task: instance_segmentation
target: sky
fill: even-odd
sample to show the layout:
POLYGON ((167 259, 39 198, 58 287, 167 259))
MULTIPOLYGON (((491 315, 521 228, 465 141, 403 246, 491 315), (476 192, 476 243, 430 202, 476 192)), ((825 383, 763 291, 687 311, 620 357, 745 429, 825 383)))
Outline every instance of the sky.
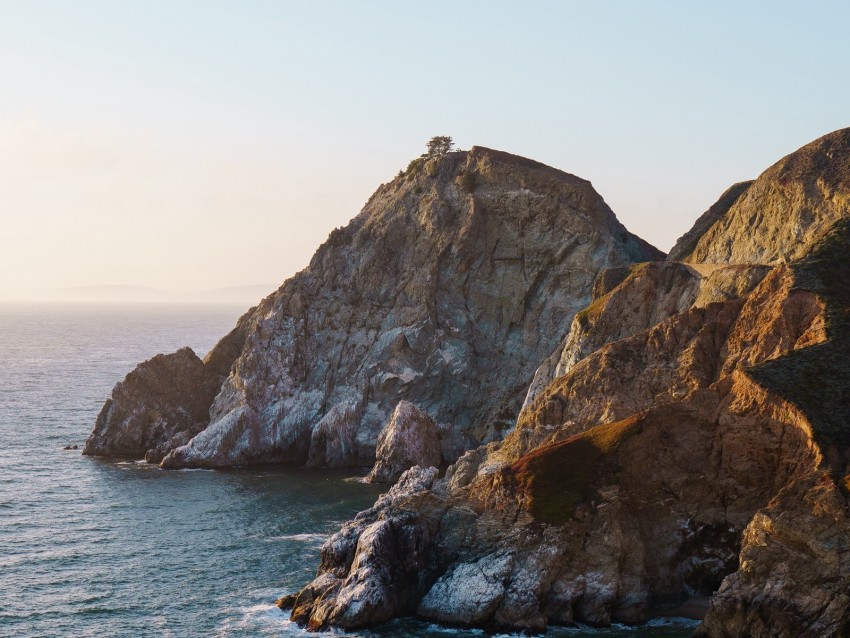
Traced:
POLYGON ((96 286, 147 286, 178 295, 249 285, 275 287, 303 267, 331 230, 353 218, 380 183, 388 181, 436 135, 452 135, 459 147, 486 146, 526 156, 590 180, 627 228, 665 251, 731 183, 755 177, 782 156, 827 132, 850 125, 850 2, 734 2, 406 1, 116 0, 0 0, 0 300, 46 298, 58 291, 96 286))

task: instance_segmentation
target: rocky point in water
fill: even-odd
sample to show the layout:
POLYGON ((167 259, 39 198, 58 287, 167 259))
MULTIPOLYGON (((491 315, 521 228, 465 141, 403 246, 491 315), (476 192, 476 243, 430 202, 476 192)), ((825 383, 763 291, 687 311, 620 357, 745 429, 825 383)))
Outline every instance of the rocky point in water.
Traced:
POLYGON ((362 627, 405 614, 450 624, 538 631, 548 624, 644 622, 654 615, 675 612, 690 600, 711 598, 699 636, 839 637, 850 632, 850 245, 850 128, 829 134, 782 159, 754 181, 730 188, 677 245, 673 260, 611 270, 598 278, 592 302, 572 319, 570 330, 542 359, 514 428, 504 438, 468 451, 441 476, 436 468, 413 467, 370 509, 359 514, 324 544, 318 577, 290 600, 293 619, 312 629, 362 627))
MULTIPOLYGON (((439 423, 440 466, 455 461, 466 449, 501 439, 515 421, 534 371, 566 334, 573 315, 588 303, 596 276, 602 270, 660 258, 664 255, 627 231, 587 181, 522 157, 479 147, 470 150, 433 154, 416 160, 393 181, 380 187, 348 226, 334 230, 306 267, 245 315, 203 363, 189 349, 143 362, 118 385, 102 410, 84 453, 143 457, 167 468, 232 466, 256 463, 299 463, 314 467, 372 466, 380 433, 402 400, 439 423)), ((395 466, 386 476, 395 477, 407 467, 395 466)))

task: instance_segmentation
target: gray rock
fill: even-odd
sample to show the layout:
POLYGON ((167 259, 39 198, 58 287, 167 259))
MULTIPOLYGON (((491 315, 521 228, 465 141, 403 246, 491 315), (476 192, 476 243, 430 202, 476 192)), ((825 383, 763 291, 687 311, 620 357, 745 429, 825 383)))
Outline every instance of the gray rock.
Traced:
POLYGON ((439 579, 421 601, 417 608, 417 615, 430 620, 440 622, 472 626, 481 624, 490 619, 504 598, 507 585, 507 580, 512 571, 513 557, 509 554, 486 556, 473 563, 461 563, 454 565, 450 572, 439 579))
MULTIPOLYGON (((430 541, 420 546, 422 570, 395 585, 419 596, 418 616, 443 622, 538 631, 550 622, 600 624, 646 622, 652 615, 678 611, 691 599, 713 596, 699 636, 841 636, 848 630, 850 567, 848 499, 850 444, 847 434, 850 369, 847 364, 850 296, 850 210, 845 217, 798 262, 766 268, 737 265, 663 263, 646 266, 619 283, 610 279, 588 312, 589 320, 563 375, 546 384, 504 440, 467 452, 425 491, 404 502, 386 501, 363 519, 362 526, 403 509, 415 511, 428 528, 430 541)), ((802 180, 821 185, 800 208, 823 211, 845 200, 825 201, 850 164, 827 137, 825 144, 781 165, 799 168, 800 161, 814 171, 802 180), (805 164, 823 157, 831 151, 839 166, 805 164)), ((787 219, 776 218, 776 232, 781 235, 787 219)), ((789 169, 783 188, 800 175, 789 169)), ((339 598, 327 589, 326 606, 339 598)), ((318 587, 327 576, 323 571, 311 587, 318 587)))
POLYGON ((195 435, 207 425, 208 409, 217 388, 207 382, 203 363, 190 348, 185 348, 169 355, 159 355, 141 364, 113 389, 112 396, 105 404, 98 416, 94 430, 85 444, 83 454, 94 456, 120 456, 137 458, 159 454, 161 450, 170 449, 174 438, 184 431, 195 435))
POLYGON ((394 483, 405 470, 417 465, 424 468, 441 466, 442 458, 439 427, 430 416, 408 401, 401 401, 396 407, 389 422, 379 436, 377 450, 377 460, 366 480, 373 483, 394 483))
POLYGON ((417 466, 405 472, 387 494, 381 496, 373 508, 359 514, 323 545, 321 567, 316 579, 299 593, 294 603, 292 619, 313 629, 321 629, 331 625, 350 629, 376 624, 413 610, 419 595, 419 580, 437 522, 436 512, 441 512, 429 490, 437 476, 436 468, 423 469, 417 466))

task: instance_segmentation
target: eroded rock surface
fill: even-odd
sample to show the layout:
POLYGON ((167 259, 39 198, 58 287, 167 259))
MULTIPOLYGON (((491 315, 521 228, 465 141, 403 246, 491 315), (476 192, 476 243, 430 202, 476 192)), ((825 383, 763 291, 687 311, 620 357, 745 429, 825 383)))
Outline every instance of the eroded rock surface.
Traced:
MULTIPOLYGON (((745 190, 729 209, 699 236, 692 251, 676 250, 673 258, 696 263, 744 263, 775 264, 790 261, 807 253, 807 247, 824 235, 835 222, 846 217, 850 199, 850 129, 841 129, 816 140, 787 156, 769 168, 745 190)), ((698 232, 686 240, 691 244, 698 232)))
POLYGON ((376 462, 366 480, 373 483, 394 483, 403 472, 414 466, 419 466, 423 468, 440 467, 443 463, 439 426, 428 414, 420 410, 410 402, 402 401, 396 407, 389 422, 379 437, 376 454, 376 462))
POLYGON ((700 216, 689 231, 679 238, 668 254, 668 261, 680 261, 691 253, 699 240, 720 218, 724 216, 753 183, 753 179, 737 183, 728 188, 708 210, 700 216))
MULTIPOLYGON (((578 363, 607 344, 638 334, 659 324, 664 320, 692 308, 706 308, 709 304, 740 298, 753 289, 769 271, 769 267, 756 265, 750 266, 692 265, 672 262, 652 262, 636 265, 626 271, 625 278, 611 289, 599 286, 600 291, 607 290, 574 318, 566 339, 539 367, 529 388, 523 408, 527 409, 542 390, 554 380, 565 375, 578 363)), ((605 278, 607 271, 599 279, 605 278)))
POLYGON ((467 625, 542 630, 549 622, 606 625, 613 622, 645 622, 651 615, 682 604, 691 596, 709 596, 737 566, 742 533, 757 512, 786 485, 816 472, 823 458, 805 415, 788 402, 758 385, 741 369, 825 340, 822 317, 825 308, 814 293, 798 289, 788 266, 776 269, 746 297, 689 309, 640 334, 608 344, 546 388, 504 443, 484 452, 469 452, 430 490, 429 517, 442 513, 431 543, 424 545, 418 582, 433 582, 417 606, 417 614, 426 619, 467 625), (742 344, 761 341, 757 349, 742 357, 742 344))
POLYGON ((437 475, 437 468, 425 469, 415 466, 403 474, 387 494, 381 496, 373 508, 359 514, 322 546, 321 576, 298 594, 293 603, 292 619, 317 630, 331 625, 349 628, 355 628, 376 624, 411 611, 422 594, 420 576, 425 564, 425 554, 437 525, 433 515, 435 498, 429 491, 437 475))

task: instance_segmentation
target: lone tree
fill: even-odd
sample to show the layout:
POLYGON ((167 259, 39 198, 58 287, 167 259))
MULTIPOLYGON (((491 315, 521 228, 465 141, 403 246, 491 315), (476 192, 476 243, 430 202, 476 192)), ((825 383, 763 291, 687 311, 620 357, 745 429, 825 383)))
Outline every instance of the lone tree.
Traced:
POLYGON ((433 136, 427 145, 428 151, 426 155, 427 158, 441 157, 451 151, 454 145, 452 138, 449 136, 433 136))

